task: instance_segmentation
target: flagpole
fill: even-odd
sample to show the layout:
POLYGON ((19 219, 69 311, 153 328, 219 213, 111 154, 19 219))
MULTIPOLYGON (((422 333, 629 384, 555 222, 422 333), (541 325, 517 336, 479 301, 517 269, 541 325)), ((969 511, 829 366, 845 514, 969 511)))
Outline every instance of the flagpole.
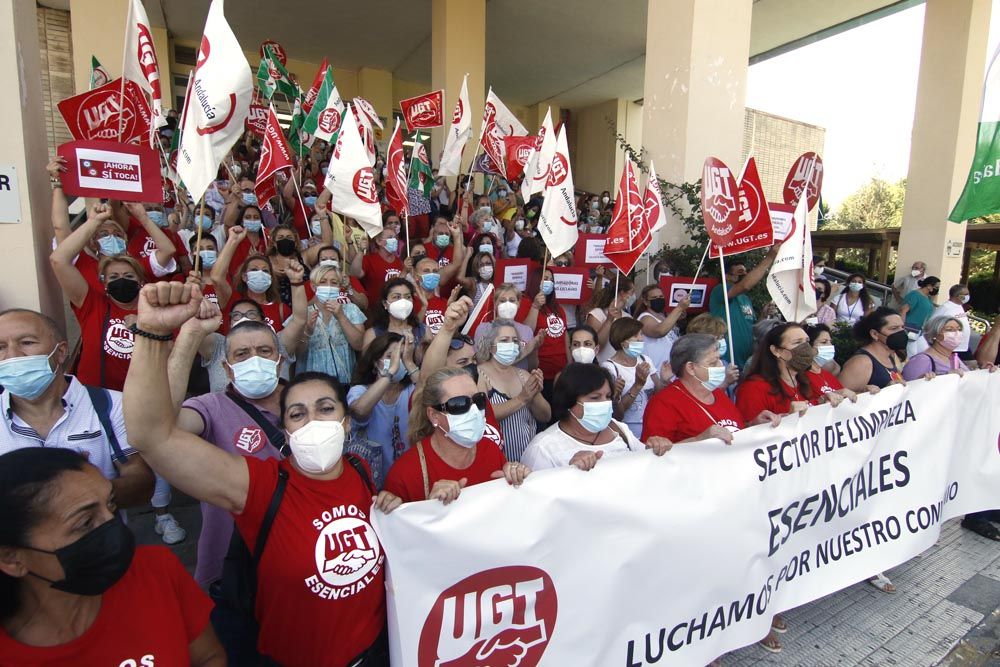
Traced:
POLYGON ((724 251, 721 246, 719 249, 719 257, 722 276, 722 282, 727 325, 728 349, 731 364, 735 365, 733 338, 731 319, 730 306, 728 294, 728 287, 726 279, 726 271, 724 261, 724 251))
POLYGON ((202 220, 204 216, 205 204, 205 198, 203 194, 200 203, 200 210, 198 220, 196 221, 197 227, 196 231, 197 239, 196 237, 194 271, 200 271, 201 260, 200 251, 196 250, 200 247, 200 243, 202 239, 202 231, 203 229, 202 220))
POLYGON ((123 112, 124 106, 125 84, 126 80, 125 73, 126 60, 128 55, 129 39, 129 27, 132 20, 132 8, 131 4, 132 0, 129 0, 129 7, 127 11, 125 37, 123 45, 122 72, 121 76, 118 129, 118 142, 122 143, 122 136, 124 128, 124 117, 123 112))
POLYGON ((412 173, 412 167, 414 159, 417 154, 417 146, 420 145, 420 134, 419 127, 414 135, 413 146, 411 149, 411 156, 407 171, 405 200, 406 202, 405 211, 403 212, 404 222, 404 228, 406 252, 406 257, 410 257, 410 245, 409 222, 410 215, 409 210, 409 197, 410 181, 412 173))
POLYGON ((696 282, 699 277, 705 261, 708 255, 711 245, 711 241, 709 241, 704 252, 694 277, 694 282, 696 282))
MULTIPOLYGON (((294 177, 294 175, 290 175, 304 218, 306 228, 310 239, 313 238, 309 217, 305 208, 304 202, 299 189, 299 186, 294 177)), ((279 194, 279 199, 281 198, 279 194)))

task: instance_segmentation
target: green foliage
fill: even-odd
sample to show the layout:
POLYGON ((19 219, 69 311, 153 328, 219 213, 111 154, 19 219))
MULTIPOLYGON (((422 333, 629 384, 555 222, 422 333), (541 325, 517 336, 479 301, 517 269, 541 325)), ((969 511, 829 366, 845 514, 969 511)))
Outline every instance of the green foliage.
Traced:
POLYGON ((834 322, 831 326, 831 331, 832 343, 835 347, 836 353, 834 358, 842 367, 850 357, 854 355, 859 346, 853 336, 851 325, 843 322, 834 322))
POLYGON ((855 230, 884 228, 901 226, 906 185, 906 178, 893 183, 873 176, 872 180, 844 200, 831 220, 824 226, 824 230, 838 230, 851 229, 855 230))
POLYGON ((981 274, 970 277, 968 284, 971 305, 974 310, 984 313, 997 313, 1000 309, 1000 281, 993 277, 991 271, 990 274, 981 274))

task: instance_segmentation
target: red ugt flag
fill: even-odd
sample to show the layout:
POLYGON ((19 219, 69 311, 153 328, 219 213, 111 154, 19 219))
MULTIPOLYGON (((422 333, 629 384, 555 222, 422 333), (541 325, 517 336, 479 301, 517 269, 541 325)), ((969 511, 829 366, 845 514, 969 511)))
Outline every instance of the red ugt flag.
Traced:
POLYGON ((506 156, 506 180, 511 183, 523 173, 533 150, 540 147, 537 136, 532 135, 524 136, 511 136, 503 138, 506 156))
POLYGON ((387 161, 386 194, 391 207, 401 216, 408 215, 408 192, 407 188, 408 182, 406 164, 399 121, 397 120, 388 148, 387 161))
POLYGON ((626 161, 623 171, 613 214, 613 218, 608 230, 608 237, 604 250, 604 255, 624 273, 630 272, 641 254, 651 242, 651 234, 643 200, 640 194, 637 180, 631 161, 626 161))
POLYGON ((262 144, 259 170, 254 189, 258 202, 266 206, 271 199, 277 195, 277 191, 273 176, 281 170, 290 169, 293 165, 292 156, 272 105, 268 113, 268 117, 262 144))
POLYGON ((411 132, 417 129, 439 127, 444 124, 444 93, 443 89, 400 101, 400 106, 408 128, 411 132))

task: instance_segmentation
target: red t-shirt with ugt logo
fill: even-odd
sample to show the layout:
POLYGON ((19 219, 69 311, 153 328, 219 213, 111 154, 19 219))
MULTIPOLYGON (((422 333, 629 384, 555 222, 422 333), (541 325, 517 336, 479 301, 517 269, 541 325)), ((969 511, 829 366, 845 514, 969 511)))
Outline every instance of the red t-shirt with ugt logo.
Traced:
POLYGON ((77 376, 81 383, 91 386, 102 386, 106 388, 121 391, 129 368, 135 338, 129 328, 135 322, 137 311, 122 309, 99 288, 91 286, 81 306, 72 308, 81 328, 81 348, 77 376), (102 362, 104 370, 102 383, 102 362))
POLYGON ((278 479, 279 466, 290 476, 259 566, 256 616, 260 624, 258 647, 261 652, 285 667, 342 667, 375 642, 386 623, 384 576, 385 556, 370 521, 372 495, 358 472, 345 459, 341 476, 334 480, 316 480, 305 477, 286 461, 245 458, 249 474, 249 492, 244 512, 233 517, 246 544, 254 544, 278 479))

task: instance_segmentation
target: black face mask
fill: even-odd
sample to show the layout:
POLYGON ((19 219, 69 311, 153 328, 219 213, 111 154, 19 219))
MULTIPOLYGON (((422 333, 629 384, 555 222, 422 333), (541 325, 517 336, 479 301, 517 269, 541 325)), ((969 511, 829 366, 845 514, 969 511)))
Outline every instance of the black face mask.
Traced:
POLYGON ((130 303, 138 296, 140 289, 138 281, 128 278, 123 277, 112 280, 106 284, 106 293, 115 300, 121 303, 130 303))
POLYGON ((894 333, 886 337, 885 344, 892 350, 898 352, 904 351, 906 348, 909 340, 907 331, 903 330, 894 333))
POLYGON ((656 298, 649 301, 649 306, 652 311, 657 313, 661 313, 664 311, 666 303, 665 298, 656 298))
POLYGON ((940 287, 934 287, 929 293, 930 296, 936 296, 938 295, 940 291, 940 287))
POLYGON ((32 575, 50 583, 52 588, 78 595, 99 595, 104 593, 122 578, 132 562, 135 550, 135 537, 117 514, 114 517, 74 542, 54 551, 50 551, 33 547, 25 547, 31 550, 55 555, 63 569, 65 576, 61 581, 53 581, 34 573, 32 575))
POLYGON ((278 253, 283 256, 289 256, 293 254, 295 250, 295 240, 286 238, 275 241, 275 247, 278 253))

